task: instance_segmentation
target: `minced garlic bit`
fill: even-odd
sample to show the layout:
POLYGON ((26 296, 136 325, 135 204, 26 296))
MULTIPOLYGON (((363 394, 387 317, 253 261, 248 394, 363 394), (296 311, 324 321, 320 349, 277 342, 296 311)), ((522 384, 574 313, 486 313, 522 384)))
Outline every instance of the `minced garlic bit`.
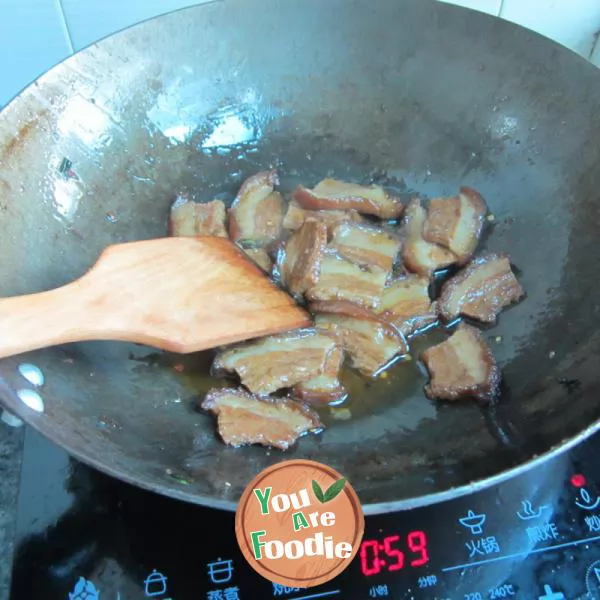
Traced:
POLYGON ((331 409, 331 413, 333 418, 337 420, 347 420, 351 418, 351 411, 347 408, 340 408, 338 409, 331 409))

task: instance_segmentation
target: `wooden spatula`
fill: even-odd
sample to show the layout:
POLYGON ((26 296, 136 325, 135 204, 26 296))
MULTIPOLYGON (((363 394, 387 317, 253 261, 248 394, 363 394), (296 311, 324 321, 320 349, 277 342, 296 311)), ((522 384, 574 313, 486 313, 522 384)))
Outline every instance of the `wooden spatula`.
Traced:
POLYGON ((110 340, 135 342, 179 353, 188 353, 310 325, 310 318, 286 293, 281 290, 231 242, 224 238, 169 238, 121 244, 107 247, 91 270, 78 280, 57 289, 30 295, 0 299, 0 358, 44 347, 85 340, 110 340))

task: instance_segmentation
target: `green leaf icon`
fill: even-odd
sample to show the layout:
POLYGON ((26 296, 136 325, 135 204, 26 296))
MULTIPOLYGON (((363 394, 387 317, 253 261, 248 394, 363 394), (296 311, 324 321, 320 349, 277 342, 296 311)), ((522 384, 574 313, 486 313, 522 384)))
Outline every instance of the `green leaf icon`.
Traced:
POLYGON ((332 484, 326 491, 324 495, 324 502, 328 502, 332 500, 340 494, 343 489, 346 482, 346 478, 341 478, 332 484))
POLYGON ((324 494, 322 489, 318 483, 314 480, 312 480, 312 488, 317 500, 322 503, 325 502, 324 498, 324 494))
POLYGON ((317 481, 313 480, 312 483, 312 488, 317 500, 322 503, 326 503, 332 500, 340 494, 343 489, 346 482, 346 478, 341 478, 333 483, 324 493, 317 481))

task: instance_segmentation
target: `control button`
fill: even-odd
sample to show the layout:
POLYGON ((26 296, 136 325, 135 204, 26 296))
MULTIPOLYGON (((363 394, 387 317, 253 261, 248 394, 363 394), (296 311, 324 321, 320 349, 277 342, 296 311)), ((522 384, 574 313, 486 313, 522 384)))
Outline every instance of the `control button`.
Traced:
POLYGON ((473 510, 469 510, 466 516, 457 520, 464 527, 470 529, 472 535, 482 534, 483 530, 483 525, 486 520, 486 514, 475 514, 473 510))
POLYGON ((162 574, 158 572, 154 569, 150 575, 144 580, 145 596, 150 597, 159 596, 165 594, 167 590, 167 578, 162 574))
POLYGON ((548 508, 546 505, 540 506, 534 509, 530 501, 526 500, 521 502, 522 506, 522 510, 517 513, 518 518, 523 521, 527 520, 536 519, 542 516, 543 511, 548 508))
POLYGON ((586 572, 586 577, 585 579, 587 591, 591 598, 600 598, 600 560, 595 560, 588 568, 586 572))
POLYGON ((600 504, 600 497, 596 496, 592 496, 585 488, 580 488, 580 497, 575 500, 575 504, 580 508, 585 510, 592 511, 596 509, 600 504))
POLYGON ((219 556, 218 560, 207 564, 207 569, 210 580, 214 584, 222 584, 229 583, 232 578, 234 569, 232 560, 222 560, 219 556))
POLYGON ((80 576, 72 593, 69 593, 69 600, 99 600, 100 597, 100 593, 95 586, 93 582, 87 580, 80 576))
POLYGON ((538 600, 566 600, 566 598, 562 592, 556 592, 552 590, 551 586, 547 585, 544 585, 544 595, 538 597, 538 600))

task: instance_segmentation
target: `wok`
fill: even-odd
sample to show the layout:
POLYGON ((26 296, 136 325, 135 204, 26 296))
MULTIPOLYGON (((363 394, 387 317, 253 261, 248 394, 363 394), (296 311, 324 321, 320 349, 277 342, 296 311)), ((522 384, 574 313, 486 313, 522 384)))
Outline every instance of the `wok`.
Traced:
POLYGON ((5 297, 59 287, 84 273, 108 244, 165 236, 168 208, 176 191, 184 187, 207 201, 218 195, 231 199, 245 177, 274 164, 287 191, 300 180, 310 186, 326 175, 362 182, 376 180, 405 193, 454 194, 460 184, 476 187, 485 197, 496 220, 484 248, 510 252, 528 299, 504 313, 490 337, 502 336, 492 347, 505 375, 499 404, 486 410, 473 403, 437 404, 425 399, 417 366, 409 366, 384 393, 366 388, 351 407, 355 418, 329 421, 325 434, 304 438, 287 454, 262 448, 230 449, 217 440, 214 418, 194 411, 195 398, 207 388, 207 379, 180 376, 171 366, 184 361, 189 372, 206 370, 205 358, 156 355, 152 349, 128 344, 92 342, 47 349, 0 361, 1 393, 4 406, 78 459, 122 480, 184 501, 233 510, 244 487, 260 470, 279 460, 302 457, 327 463, 346 475, 356 488, 367 514, 428 504, 486 487, 542 462, 591 435, 600 425, 599 333, 597 327, 600 289, 595 252, 600 213, 600 73, 583 59, 533 32, 483 14, 425 0, 309 0, 294 2, 226 0, 165 15, 98 42, 49 71, 6 107, 0 117, 0 293, 5 297), (17 370, 21 363, 36 364, 45 374, 43 413, 34 412, 18 399, 17 391, 33 387, 17 370))

